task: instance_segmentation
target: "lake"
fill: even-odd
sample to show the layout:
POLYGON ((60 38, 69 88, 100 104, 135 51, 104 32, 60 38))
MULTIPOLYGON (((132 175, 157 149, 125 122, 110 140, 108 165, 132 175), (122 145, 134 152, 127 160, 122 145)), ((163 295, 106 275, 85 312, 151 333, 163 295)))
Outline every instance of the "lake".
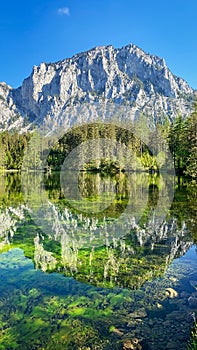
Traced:
POLYGON ((110 176, 105 174, 84 172, 77 173, 73 172, 48 174, 38 173, 10 173, 0 174, 0 349, 46 349, 113 350, 140 349, 147 350, 186 349, 197 308, 197 255, 196 251, 197 231, 197 205, 194 191, 183 178, 173 180, 169 174, 166 178, 157 174, 135 173, 117 173, 110 176))

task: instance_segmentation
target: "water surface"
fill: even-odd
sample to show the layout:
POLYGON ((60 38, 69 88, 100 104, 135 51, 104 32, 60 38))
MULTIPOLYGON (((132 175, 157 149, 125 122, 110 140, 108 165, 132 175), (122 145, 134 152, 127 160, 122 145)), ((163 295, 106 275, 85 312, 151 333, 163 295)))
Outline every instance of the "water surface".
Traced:
POLYGON ((182 181, 177 183, 173 203, 168 185, 161 177, 144 174, 116 174, 112 177, 97 174, 81 173, 78 180, 79 184, 78 188, 66 188, 67 182, 57 173, 46 176, 33 174, 8 174, 0 177, 0 304, 0 349, 140 349, 151 350, 186 349, 197 306, 197 280, 196 231, 197 209, 194 192, 182 181))

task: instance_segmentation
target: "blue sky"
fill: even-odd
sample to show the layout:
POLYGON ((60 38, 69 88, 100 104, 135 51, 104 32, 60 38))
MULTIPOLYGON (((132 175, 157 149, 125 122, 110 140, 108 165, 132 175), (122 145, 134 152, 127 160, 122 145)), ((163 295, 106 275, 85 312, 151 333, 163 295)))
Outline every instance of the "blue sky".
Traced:
POLYGON ((0 28, 1 32, 0 41, 0 81, 5 81, 13 87, 21 86, 22 80, 31 73, 33 65, 38 65, 42 62, 52 62, 69 57, 79 52, 87 50, 98 45, 107 45, 111 44, 116 47, 121 47, 130 43, 134 43, 149 53, 163 57, 173 73, 185 79, 192 87, 197 89, 197 0, 169 0, 165 1, 155 0, 61 0, 2 0, 0 4, 0 28))

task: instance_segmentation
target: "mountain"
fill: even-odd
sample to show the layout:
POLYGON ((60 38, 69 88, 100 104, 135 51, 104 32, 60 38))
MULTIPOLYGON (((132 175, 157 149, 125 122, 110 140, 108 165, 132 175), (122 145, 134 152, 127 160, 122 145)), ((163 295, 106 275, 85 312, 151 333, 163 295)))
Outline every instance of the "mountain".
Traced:
POLYGON ((41 63, 38 67, 34 65, 31 75, 24 80, 21 87, 14 89, 4 83, 0 83, 0 129, 6 129, 30 127, 31 123, 41 125, 45 124, 54 127, 65 125, 71 127, 79 117, 77 109, 85 105, 89 107, 81 118, 84 122, 88 122, 91 112, 90 106, 97 105, 104 106, 108 103, 113 103, 114 106, 121 105, 126 105, 131 112, 132 118, 136 118, 140 111, 144 113, 153 124, 167 117, 171 121, 179 113, 186 117, 191 111, 193 97, 195 92, 184 80, 173 75, 166 65, 164 59, 146 53, 137 46, 131 44, 122 48, 117 49, 112 46, 97 47, 85 52, 75 55, 71 58, 54 63, 41 63))

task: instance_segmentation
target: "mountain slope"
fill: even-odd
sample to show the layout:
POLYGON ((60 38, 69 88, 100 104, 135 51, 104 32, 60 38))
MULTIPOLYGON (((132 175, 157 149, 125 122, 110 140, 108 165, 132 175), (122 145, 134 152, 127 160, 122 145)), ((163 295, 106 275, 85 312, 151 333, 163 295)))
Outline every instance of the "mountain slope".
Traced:
MULTIPOLYGON (((147 115, 149 119, 155 123, 167 116, 171 121, 179 112, 186 116, 190 113, 194 91, 184 80, 173 75, 166 65, 164 60, 156 56, 150 55, 145 52, 136 46, 131 44, 120 49, 116 49, 111 46, 97 47, 89 51, 75 55, 71 58, 55 63, 41 63, 40 66, 34 66, 31 74, 28 78, 24 80, 22 86, 17 89, 12 89, 4 83, 0 84, 0 127, 4 129, 15 127, 21 128, 23 123, 27 123, 28 120, 37 124, 50 123, 57 126, 66 123, 72 126, 72 119, 65 114, 68 108, 73 108, 76 114, 76 106, 80 106, 86 103, 95 103, 104 104, 108 102, 127 105, 131 110, 134 117, 136 117, 140 111, 147 115), (2 94, 4 100, 1 99, 2 94)), ((84 122, 88 121, 88 116, 84 115, 84 122)))

